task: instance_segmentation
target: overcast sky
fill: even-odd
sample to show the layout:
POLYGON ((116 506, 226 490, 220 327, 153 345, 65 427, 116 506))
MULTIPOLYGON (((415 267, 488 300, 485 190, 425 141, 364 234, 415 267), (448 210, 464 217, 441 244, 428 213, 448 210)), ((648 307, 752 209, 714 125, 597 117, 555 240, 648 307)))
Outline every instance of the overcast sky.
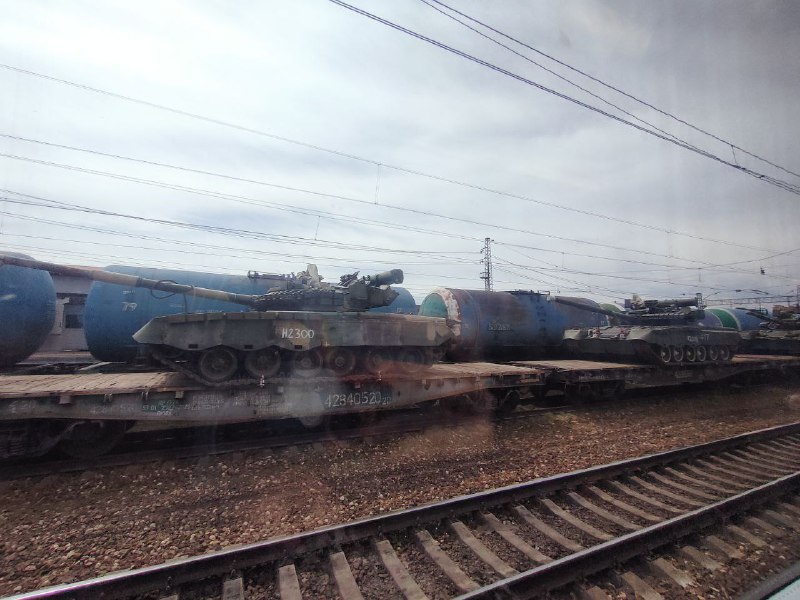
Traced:
POLYGON ((470 61, 325 0, 238 2, 0 1, 0 235, 0 246, 46 260, 89 265, 128 264, 230 273, 299 271, 313 261, 330 281, 347 272, 401 267, 418 302, 436 286, 482 289, 482 239, 491 236, 495 289, 533 289, 618 301, 636 292, 649 297, 702 294, 715 298, 793 293, 800 282, 800 196, 735 168, 744 167, 798 191, 800 127, 800 4, 792 1, 536 2, 445 0, 448 5, 524 43, 722 139, 718 141, 488 30, 524 57, 493 43, 419 0, 352 1, 358 7, 515 74, 527 83, 470 61), (712 155, 703 156, 537 88, 529 82, 546 87, 712 155), (594 97, 525 59, 529 58, 601 98, 594 97))

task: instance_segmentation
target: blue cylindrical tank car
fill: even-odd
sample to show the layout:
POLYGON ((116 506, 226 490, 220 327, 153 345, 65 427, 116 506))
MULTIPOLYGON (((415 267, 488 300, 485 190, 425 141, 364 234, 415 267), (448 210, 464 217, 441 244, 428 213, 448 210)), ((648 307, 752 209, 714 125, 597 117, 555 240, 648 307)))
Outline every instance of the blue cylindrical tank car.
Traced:
MULTIPOLYGON (((560 345, 565 329, 577 327, 594 327, 608 325, 605 316, 555 303, 548 295, 529 291, 495 292, 446 288, 438 288, 428 295, 421 304, 420 316, 445 317, 458 323, 453 327, 456 338, 447 355, 453 360, 479 360, 493 358, 523 358, 537 356, 560 345)), ((594 307, 599 306, 594 301, 580 298, 570 298, 575 301, 594 307)))
MULTIPOLYGON (((56 308, 56 293, 50 273, 9 265, 1 265, 0 273, 0 367, 8 367, 30 356, 44 341, 53 328, 56 308)), ((3 252, 8 255, 24 258, 31 258, 23 254, 3 252)))

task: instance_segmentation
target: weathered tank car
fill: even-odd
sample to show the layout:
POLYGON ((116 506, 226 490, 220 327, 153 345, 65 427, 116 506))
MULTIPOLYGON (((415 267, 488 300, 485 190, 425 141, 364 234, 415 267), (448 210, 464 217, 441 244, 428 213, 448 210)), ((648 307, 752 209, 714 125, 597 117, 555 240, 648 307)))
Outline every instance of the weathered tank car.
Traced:
MULTIPOLYGON (((498 292, 449 288, 437 288, 424 299, 420 307, 420 316, 445 318, 453 323, 454 339, 448 347, 448 358, 457 361, 486 360, 494 359, 503 360, 532 358, 544 355, 558 347, 561 342, 564 330, 570 327, 599 327, 607 324, 605 316, 577 309, 572 305, 554 303, 550 294, 524 291, 498 292)), ((571 298, 574 305, 597 307, 597 303, 587 299, 571 298)))
MULTIPOLYGON (((44 341, 53 328, 56 310, 56 294, 53 282, 48 272, 34 271, 9 264, 0 264, 0 325, 2 329, 0 336, 0 367, 9 367, 31 355, 44 341)), ((7 253, 8 256, 23 259, 30 258, 23 254, 7 253)))
POLYGON ((617 312, 601 308, 577 304, 569 300, 557 298, 555 302, 570 305, 576 308, 608 316, 615 324, 607 327, 579 328, 564 331, 563 346, 568 352, 584 356, 601 357, 611 360, 627 360, 665 365, 679 365, 689 363, 716 363, 730 361, 739 346, 739 335, 735 331, 702 327, 697 322, 704 317, 703 309, 698 309, 698 299, 658 300, 636 300, 630 310, 617 312))
POLYGON ((250 307, 248 312, 220 312, 184 313, 154 318, 133 335, 136 341, 147 346, 155 359, 207 385, 253 384, 282 372, 304 377, 319 375, 324 368, 336 376, 343 376, 361 370, 377 373, 393 370, 417 371, 439 358, 442 348, 453 336, 446 319, 433 319, 395 314, 371 314, 366 312, 369 308, 389 305, 397 296, 390 286, 403 280, 402 270, 397 269, 372 276, 344 275, 336 285, 325 284, 315 272, 309 273, 296 288, 271 291, 258 295, 241 294, 105 271, 71 267, 0 254, 0 263, 121 285, 205 298, 250 307))

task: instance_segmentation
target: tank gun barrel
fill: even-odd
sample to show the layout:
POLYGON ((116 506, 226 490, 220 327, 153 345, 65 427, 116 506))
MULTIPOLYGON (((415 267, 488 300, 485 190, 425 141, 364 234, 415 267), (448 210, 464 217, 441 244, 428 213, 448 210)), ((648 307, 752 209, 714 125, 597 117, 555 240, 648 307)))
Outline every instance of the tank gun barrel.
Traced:
POLYGON ((278 291, 269 291, 261 295, 248 295, 182 284, 171 281, 157 280, 103 270, 69 266, 0 254, 0 265, 5 264, 47 271, 54 275, 69 276, 131 287, 145 288, 169 293, 187 295, 246 306, 259 311, 280 310, 362 311, 375 307, 388 306, 399 294, 388 285, 403 282, 403 270, 397 269, 359 278, 357 273, 344 276, 338 286, 324 284, 320 285, 317 277, 317 285, 300 285, 298 290, 278 291))
POLYGON ((394 269, 365 277, 365 279, 370 286, 377 287, 384 285, 401 284, 404 280, 404 272, 400 269, 394 269))
POLYGON ((686 309, 698 305, 697 299, 689 299, 654 301, 645 301, 642 308, 634 309, 628 312, 616 312, 557 297, 555 301, 578 309, 608 316, 615 319, 619 322, 631 325, 641 325, 645 324, 654 325, 672 324, 683 321, 696 321, 703 318, 704 314, 702 310, 691 311, 686 309))
POLYGON ((248 306, 254 306, 258 296, 253 296, 203 288, 169 281, 148 279, 142 277, 100 270, 69 266, 0 254, 0 264, 5 264, 47 271, 53 275, 61 275, 98 281, 125 286, 146 288, 170 293, 192 295, 199 297, 228 302, 248 306))
POLYGON ((616 318, 630 318, 625 313, 612 311, 595 306, 593 306, 576 301, 558 297, 553 297, 555 302, 581 310, 616 318))

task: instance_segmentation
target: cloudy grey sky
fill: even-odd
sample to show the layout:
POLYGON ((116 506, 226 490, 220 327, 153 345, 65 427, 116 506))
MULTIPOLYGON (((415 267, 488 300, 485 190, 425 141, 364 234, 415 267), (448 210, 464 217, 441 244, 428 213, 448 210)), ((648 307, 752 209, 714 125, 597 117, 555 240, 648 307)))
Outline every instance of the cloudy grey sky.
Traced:
POLYGON ((407 286, 419 300, 437 285, 480 289, 482 239, 493 238, 495 289, 534 289, 619 300, 635 292, 648 296, 713 295, 717 298, 793 293, 800 282, 800 176, 797 142, 800 137, 800 5, 790 1, 536 1, 445 0, 449 6, 724 140, 718 141, 506 39, 518 57, 419 0, 351 1, 358 7, 543 86, 671 137, 735 166, 697 154, 323 0, 240 2, 105 2, 0 0, 0 247, 71 264, 131 264, 233 273, 298 271, 313 261, 330 280, 347 271, 403 267, 407 286), (790 191, 735 169, 736 164, 776 180, 790 191), (573 86, 525 58, 558 73, 601 99, 573 86))

